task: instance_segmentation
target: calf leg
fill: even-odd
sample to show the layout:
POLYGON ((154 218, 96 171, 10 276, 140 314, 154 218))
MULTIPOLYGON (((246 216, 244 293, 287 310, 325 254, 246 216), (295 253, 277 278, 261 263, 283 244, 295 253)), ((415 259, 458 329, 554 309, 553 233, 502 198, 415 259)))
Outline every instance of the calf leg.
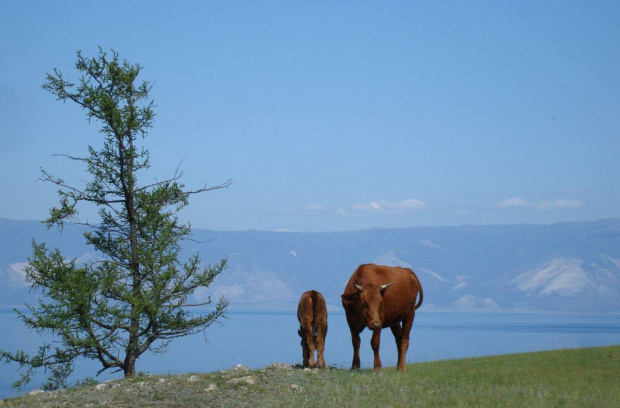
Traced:
POLYGON ((310 330, 306 330, 305 337, 307 345, 308 352, 309 358, 308 365, 306 366, 313 367, 314 367, 315 363, 315 339, 313 335, 311 328, 310 330))
POLYGON ((317 362, 316 366, 321 368, 325 367, 324 351, 325 347, 326 330, 319 328, 315 343, 317 352, 317 362))
POLYGON ((306 336, 303 329, 300 329, 298 332, 301 338, 301 343, 303 355, 303 364, 302 362, 303 367, 307 367, 309 364, 309 349, 306 336))
POLYGON ((301 338, 301 342, 303 350, 303 367, 314 367, 315 361, 314 363, 315 340, 313 334, 311 323, 302 322, 299 332, 301 338))
POLYGON ((381 328, 373 330, 373 334, 371 340, 371 346, 373 350, 374 354, 374 369, 377 373, 381 370, 382 366, 379 353, 380 342, 381 328))

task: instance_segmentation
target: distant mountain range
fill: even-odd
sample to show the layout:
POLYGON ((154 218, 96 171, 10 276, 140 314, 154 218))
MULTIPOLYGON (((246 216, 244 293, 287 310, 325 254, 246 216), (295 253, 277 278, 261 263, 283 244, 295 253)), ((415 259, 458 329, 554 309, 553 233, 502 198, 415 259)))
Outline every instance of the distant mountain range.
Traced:
MULTIPOLYGON (((576 222, 541 225, 426 227, 394 229, 372 229, 350 232, 306 233, 256 231, 225 232, 195 229, 191 240, 184 243, 182 257, 187 258, 198 250, 205 264, 227 258, 230 264, 208 291, 196 293, 197 298, 227 296, 232 308, 294 308, 303 291, 314 289, 323 293, 329 305, 340 310, 340 296, 349 277, 359 264, 372 263, 410 267, 418 274, 424 289, 424 307, 430 309, 488 310, 539 310, 575 312, 620 313, 620 220, 611 219, 592 222, 576 222)), ((33 299, 24 280, 23 268, 31 251, 31 238, 47 243, 49 247, 59 247, 66 256, 86 259, 96 256, 91 248, 86 247, 79 226, 67 226, 62 233, 54 229, 48 230, 39 222, 0 219, 0 305, 18 305, 33 299)))

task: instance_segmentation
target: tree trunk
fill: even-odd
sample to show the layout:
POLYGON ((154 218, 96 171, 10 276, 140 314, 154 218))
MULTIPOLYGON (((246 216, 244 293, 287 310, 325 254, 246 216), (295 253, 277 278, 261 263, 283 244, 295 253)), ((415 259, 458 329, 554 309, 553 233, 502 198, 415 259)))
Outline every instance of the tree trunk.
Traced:
POLYGON ((123 367, 124 375, 125 378, 130 378, 135 377, 135 365, 136 359, 135 352, 134 350, 130 348, 127 352, 123 367))
POLYGON ((131 304, 129 336, 125 359, 124 370, 125 377, 135 377, 135 364, 139 341, 140 305, 135 303, 140 303, 141 287, 140 262, 139 253, 138 235, 135 204, 134 201, 134 182, 133 178, 134 162, 133 141, 131 135, 127 136, 128 150, 123 143, 123 136, 119 136, 119 150, 121 161, 121 168, 126 168, 125 181, 123 184, 125 207, 127 214, 127 219, 130 229, 129 233, 130 249, 130 267, 132 275, 131 289, 133 293, 131 304))

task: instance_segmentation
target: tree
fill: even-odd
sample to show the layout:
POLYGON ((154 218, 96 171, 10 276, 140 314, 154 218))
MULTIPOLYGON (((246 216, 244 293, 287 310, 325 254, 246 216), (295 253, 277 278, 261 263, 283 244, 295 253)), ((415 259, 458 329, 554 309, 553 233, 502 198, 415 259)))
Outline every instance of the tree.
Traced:
POLYGON ((63 228, 66 222, 87 226, 84 236, 88 244, 94 247, 99 255, 95 261, 83 265, 63 257, 58 249, 49 250, 44 243, 33 242, 33 252, 25 272, 33 290, 39 290, 44 296, 37 306, 27 305, 27 312, 16 311, 27 327, 53 336, 55 347, 48 343, 41 346, 37 354, 0 351, 0 359, 21 364, 23 371, 15 387, 29 382, 37 368, 44 368, 48 375, 47 389, 63 387, 77 357, 100 361, 102 367, 97 374, 109 369, 122 370, 126 378, 136 375, 136 360, 147 351, 162 353, 172 339, 200 332, 225 315, 227 300, 222 297, 204 313, 191 314, 188 307, 208 305, 211 301, 189 304, 188 299, 198 287, 208 287, 225 267, 226 259, 204 268, 197 253, 183 264, 179 259, 181 240, 189 239, 190 225, 181 224, 176 215, 188 203, 189 195, 229 187, 231 180, 217 186, 188 191, 179 181, 182 175, 178 168, 171 179, 145 184, 138 183, 138 175, 150 167, 148 150, 139 145, 152 126, 155 105, 148 95, 151 88, 148 82, 136 83, 141 67, 120 59, 113 49, 109 54, 100 49, 95 58, 85 58, 78 50, 76 68, 80 75, 78 85, 65 80, 58 69, 47 75, 43 88, 64 102, 72 101, 85 110, 88 120, 102 123, 103 147, 97 149, 89 145, 87 157, 65 157, 85 164, 92 179, 79 189, 43 170, 41 179, 59 186, 60 205, 50 210, 47 226, 63 228), (97 206, 100 219, 98 224, 80 221, 77 206, 81 203, 97 206))

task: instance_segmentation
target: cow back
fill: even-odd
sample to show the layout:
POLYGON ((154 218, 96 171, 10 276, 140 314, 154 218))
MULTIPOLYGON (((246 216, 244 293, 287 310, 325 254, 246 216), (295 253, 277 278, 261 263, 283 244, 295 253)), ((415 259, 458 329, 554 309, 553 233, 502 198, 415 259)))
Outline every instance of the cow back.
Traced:
POLYGON ((299 322, 303 325, 304 322, 311 322, 313 333, 316 332, 318 327, 327 328, 327 309, 325 300, 323 296, 320 292, 313 290, 303 293, 298 306, 298 310, 297 314, 299 322))

